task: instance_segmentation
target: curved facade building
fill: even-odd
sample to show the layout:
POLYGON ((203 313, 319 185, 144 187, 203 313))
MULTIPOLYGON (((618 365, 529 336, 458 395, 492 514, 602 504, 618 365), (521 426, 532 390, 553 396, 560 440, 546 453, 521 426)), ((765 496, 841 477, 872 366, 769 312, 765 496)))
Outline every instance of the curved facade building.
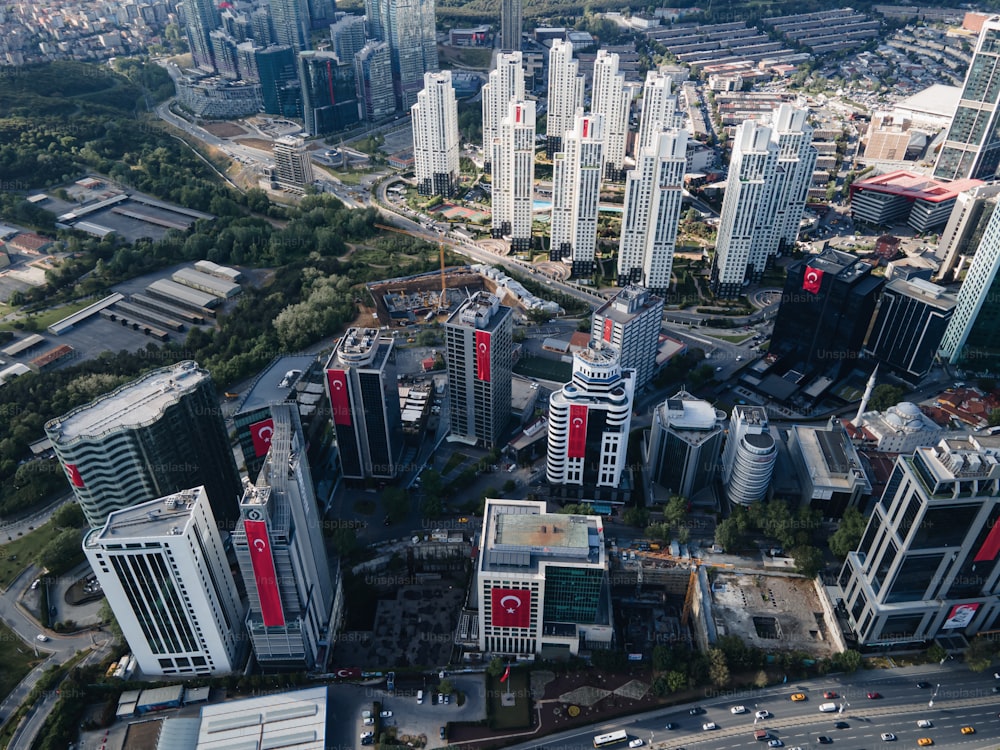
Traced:
POLYGON ((587 348, 574 354, 572 381, 550 396, 546 475, 549 483, 564 485, 584 485, 600 487, 618 487, 626 462, 626 455, 633 397, 635 370, 622 371, 619 352, 615 347, 595 341, 587 348))
POLYGON ((224 529, 234 528, 242 487, 210 374, 189 360, 171 366, 157 369, 47 423, 44 427, 91 528, 102 527, 111 512, 201 485, 206 488, 215 521, 224 529))
POLYGON ((770 432, 765 409, 753 406, 737 406, 732 413, 730 430, 723 456, 723 483, 729 500, 734 504, 747 505, 766 499, 777 456, 777 445, 774 437, 770 432))

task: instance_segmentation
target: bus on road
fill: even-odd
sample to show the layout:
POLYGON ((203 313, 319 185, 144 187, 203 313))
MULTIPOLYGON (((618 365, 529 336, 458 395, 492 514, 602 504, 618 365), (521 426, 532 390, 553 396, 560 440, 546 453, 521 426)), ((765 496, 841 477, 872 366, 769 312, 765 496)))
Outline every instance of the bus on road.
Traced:
POLYGON ((627 733, 623 730, 595 736, 593 740, 593 744, 595 748, 607 747, 626 742, 628 738, 627 733))

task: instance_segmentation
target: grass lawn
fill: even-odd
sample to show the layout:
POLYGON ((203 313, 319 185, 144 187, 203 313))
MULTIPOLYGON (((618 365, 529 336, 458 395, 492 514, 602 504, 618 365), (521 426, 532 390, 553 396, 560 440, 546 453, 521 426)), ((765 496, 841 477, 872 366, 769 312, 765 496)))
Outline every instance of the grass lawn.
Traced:
POLYGON ((361 171, 347 171, 331 170, 331 173, 343 183, 347 185, 357 186, 360 185, 362 177, 370 173, 369 172, 361 171))
MULTIPOLYGON (((53 323, 58 321, 93 304, 97 300, 90 299, 69 303, 65 305, 45 310, 32 317, 36 330, 43 330, 53 323)), ((15 330, 14 325, 15 321, 5 321, 0 324, 0 330, 15 330)))
POLYGON ((493 717, 492 727, 496 729, 516 729, 529 727, 531 723, 530 701, 528 697, 529 691, 529 674, 527 670, 519 669, 512 669, 508 681, 501 684, 498 677, 486 676, 488 700, 490 704, 487 714, 493 717), (515 696, 514 706, 502 706, 502 694, 509 692, 515 696))
MULTIPOLYGON (((5 588, 34 560, 36 555, 57 535, 58 531, 53 521, 49 521, 31 532, 8 542, 3 538, 4 544, 0 545, 0 588, 5 588)), ((4 673, 0 669, 0 677, 4 673)), ((4 661, 0 659, 0 665, 4 661)))
POLYGON ((705 332, 708 336, 731 343, 739 344, 747 340, 750 336, 746 334, 736 335, 714 334, 716 333, 705 332))
POLYGON ((0 696, 6 697, 20 681, 41 659, 36 658, 33 649, 25 644, 6 624, 0 622, 0 664, 4 665, 0 673, 0 696))
POLYGON ((455 451, 449 458, 442 471, 442 475, 446 475, 463 463, 464 461, 469 460, 469 456, 455 451))
POLYGON ((563 383, 569 382, 572 377, 572 363, 557 361, 530 355, 522 356, 518 363, 514 365, 513 370, 517 374, 528 377, 537 378, 563 383))

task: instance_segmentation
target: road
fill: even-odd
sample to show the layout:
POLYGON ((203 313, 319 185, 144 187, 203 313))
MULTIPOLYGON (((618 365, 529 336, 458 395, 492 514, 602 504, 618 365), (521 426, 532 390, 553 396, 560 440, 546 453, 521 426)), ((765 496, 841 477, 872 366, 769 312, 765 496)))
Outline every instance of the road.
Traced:
POLYGON ((1000 699, 990 691, 996 681, 988 675, 975 675, 959 664, 946 666, 927 665, 889 670, 874 670, 816 680, 796 681, 773 688, 717 691, 707 689, 704 701, 575 729, 512 746, 513 750, 576 750, 590 746, 594 735, 622 729, 656 749, 675 748, 718 750, 767 747, 753 739, 753 731, 764 728, 788 748, 817 748, 820 734, 832 738, 832 746, 853 750, 876 747, 885 749, 911 750, 919 737, 931 737, 935 747, 976 749, 995 748, 1000 734, 1000 718, 997 714, 1000 699), (837 691, 839 698, 834 702, 845 707, 842 713, 821 713, 818 709, 826 690, 837 691), (773 715, 763 721, 755 721, 754 711, 766 709, 773 715), (934 727, 921 730, 916 724, 919 719, 930 719, 934 727), (795 703, 789 698, 795 692, 805 693, 807 700, 795 703), (879 738, 884 731, 896 735, 897 740, 887 743, 879 738), (748 709, 747 713, 735 715, 729 710, 740 704, 748 709), (705 732, 701 725, 713 721, 719 729, 705 732), (961 735, 962 726, 973 726, 975 734, 961 735), (867 691, 876 691, 884 697, 869 701, 867 691), (693 717, 688 710, 696 705, 705 711, 693 717), (921 690, 915 684, 927 680, 933 687, 921 690), (680 725, 675 730, 665 730, 667 721, 680 725), (848 726, 837 730, 835 721, 843 721, 848 726), (927 705, 939 684, 932 708, 927 705))

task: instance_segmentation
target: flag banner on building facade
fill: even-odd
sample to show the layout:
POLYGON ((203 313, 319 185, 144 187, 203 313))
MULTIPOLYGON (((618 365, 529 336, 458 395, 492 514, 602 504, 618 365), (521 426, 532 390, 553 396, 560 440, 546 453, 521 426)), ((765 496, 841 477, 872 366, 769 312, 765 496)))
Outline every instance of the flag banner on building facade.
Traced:
POLYGON ((255 456, 259 458, 267 454, 271 444, 271 440, 274 432, 273 419, 269 418, 253 424, 249 428, 253 444, 255 456))
POLYGON ((494 588, 491 593, 491 601, 492 607, 491 624, 496 627, 509 627, 526 628, 530 626, 531 592, 527 590, 494 588))
POLYGON ((569 410, 569 428, 567 454, 568 458, 583 458, 586 454, 587 425, 588 409, 586 405, 572 404, 569 410))
POLYGON ((352 424, 346 370, 330 369, 327 373, 328 384, 330 393, 333 422, 338 425, 350 426, 352 424))
POLYGON ((264 521, 257 521, 246 519, 244 523, 254 577, 258 592, 263 622, 266 627, 283 626, 285 623, 274 563, 270 546, 267 525, 264 521))
POLYGON ((803 290, 807 291, 813 294, 819 294, 822 280, 824 273, 822 270, 810 267, 807 267, 803 278, 803 290))
POLYGON ((476 378, 482 381, 490 382, 491 378, 490 355, 491 357, 491 334, 486 331, 475 330, 475 336, 476 358, 476 378))

